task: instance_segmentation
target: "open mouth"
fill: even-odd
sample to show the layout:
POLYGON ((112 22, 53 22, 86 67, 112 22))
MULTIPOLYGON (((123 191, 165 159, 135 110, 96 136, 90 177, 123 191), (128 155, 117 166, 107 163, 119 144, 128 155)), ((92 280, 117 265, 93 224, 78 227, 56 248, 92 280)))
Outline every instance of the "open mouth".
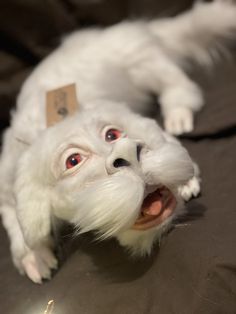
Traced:
POLYGON ((177 203, 176 199, 172 193, 169 189, 165 187, 161 187, 146 196, 142 205, 140 214, 138 218, 133 225, 132 229, 141 230, 146 230, 154 227, 164 222, 167 218, 171 216, 175 208, 177 203))

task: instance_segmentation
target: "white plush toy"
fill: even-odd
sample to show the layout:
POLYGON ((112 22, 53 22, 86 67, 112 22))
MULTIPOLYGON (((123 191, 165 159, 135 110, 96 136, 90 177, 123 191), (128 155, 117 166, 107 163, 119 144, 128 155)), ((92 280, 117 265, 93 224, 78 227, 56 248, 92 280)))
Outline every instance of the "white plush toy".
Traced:
POLYGON ((10 238, 13 261, 18 269, 36 283, 41 283, 43 278, 50 278, 51 269, 56 268, 57 262, 52 250, 51 219, 55 216, 75 224, 77 234, 93 230, 100 239, 114 237, 134 255, 144 255, 150 253, 154 242, 170 224, 176 216, 183 212, 183 201, 198 194, 200 189, 197 170, 187 152, 169 133, 178 134, 193 130, 193 112, 199 110, 204 102, 199 88, 180 68, 187 59, 194 59, 205 65, 211 64, 211 54, 215 54, 220 45, 218 39, 229 38, 236 26, 236 7, 229 1, 215 1, 211 3, 199 3, 190 11, 174 18, 148 21, 124 22, 106 29, 91 29, 76 32, 64 40, 61 46, 38 66, 25 83, 20 93, 10 126, 4 135, 3 148, 0 163, 0 194, 2 219, 10 238), (46 126, 46 92, 71 83, 76 83, 79 106, 77 113, 50 127, 46 126), (149 107, 152 94, 158 95, 167 133, 160 128, 154 120, 141 116, 149 107))

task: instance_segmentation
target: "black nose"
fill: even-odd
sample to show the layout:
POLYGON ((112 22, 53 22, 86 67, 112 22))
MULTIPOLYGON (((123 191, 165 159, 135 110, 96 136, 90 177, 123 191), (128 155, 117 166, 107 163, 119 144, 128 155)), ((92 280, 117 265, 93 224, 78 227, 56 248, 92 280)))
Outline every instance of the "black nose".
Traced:
MULTIPOLYGON (((127 167, 131 166, 131 163, 130 162, 123 158, 118 158, 114 160, 113 165, 116 168, 123 167, 127 167)), ((138 162, 140 159, 140 154, 142 147, 141 145, 137 145, 136 154, 138 162)))
POLYGON ((131 165, 130 162, 122 158, 120 158, 116 159, 113 163, 113 166, 116 168, 123 167, 127 167, 131 165))
POLYGON ((140 154, 142 149, 142 145, 140 144, 138 144, 137 147, 137 152, 136 150, 137 156, 137 160, 140 161, 140 154))
POLYGON ((140 154, 143 146, 141 142, 139 141, 127 138, 121 138, 121 139, 117 141, 112 145, 110 154, 107 157, 105 162, 105 166, 108 173, 109 174, 113 174, 119 171, 123 171, 123 169, 129 171, 128 169, 131 169, 135 171, 140 171, 140 163, 139 165, 140 158, 140 154))

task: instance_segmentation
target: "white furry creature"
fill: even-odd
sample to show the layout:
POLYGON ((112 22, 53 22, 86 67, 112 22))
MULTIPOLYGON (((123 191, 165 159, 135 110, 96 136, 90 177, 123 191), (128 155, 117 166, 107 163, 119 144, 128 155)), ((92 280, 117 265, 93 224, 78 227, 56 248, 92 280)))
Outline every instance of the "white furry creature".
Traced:
POLYGON ((104 29, 91 29, 76 32, 64 40, 61 46, 37 67, 24 84, 17 101, 17 107, 12 117, 11 125, 5 133, 0 164, 0 194, 2 219, 9 236, 14 264, 34 282, 41 283, 44 278, 50 278, 51 269, 56 268, 57 260, 53 253, 53 240, 51 236, 51 221, 53 217, 58 217, 76 225, 77 234, 93 230, 100 239, 114 237, 134 255, 144 255, 150 252, 154 242, 170 224, 176 216, 183 212, 183 201, 198 194, 200 189, 197 170, 187 152, 169 133, 179 134, 193 130, 193 112, 199 110, 204 103, 200 88, 182 71, 181 66, 189 57, 207 65, 219 47, 219 38, 229 38, 236 26, 236 7, 230 2, 216 1, 195 5, 192 10, 174 18, 148 21, 126 22, 104 29), (45 97, 46 91, 75 82, 80 106, 78 113, 47 129, 45 113, 45 97), (149 107, 150 99, 149 93, 158 95, 167 132, 163 131, 154 120, 139 115, 149 107))

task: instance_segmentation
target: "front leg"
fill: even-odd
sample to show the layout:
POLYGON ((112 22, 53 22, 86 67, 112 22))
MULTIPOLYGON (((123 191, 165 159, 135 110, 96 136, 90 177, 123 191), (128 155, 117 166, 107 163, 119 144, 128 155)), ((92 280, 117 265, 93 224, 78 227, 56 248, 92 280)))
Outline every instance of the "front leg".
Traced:
POLYGON ((53 243, 50 234, 50 218, 48 202, 44 190, 30 179, 32 172, 27 159, 19 163, 20 157, 25 149, 25 145, 17 141, 13 135, 12 130, 8 129, 4 136, 3 143, 2 152, 0 160, 0 212, 3 224, 7 232, 10 242, 10 248, 14 264, 21 274, 25 274, 34 282, 41 283, 43 279, 49 279, 51 270, 57 267, 57 261, 53 253, 53 243), (15 192, 13 189, 14 180, 16 176, 15 192), (12 165, 16 164, 16 159, 18 162, 15 169, 12 165))
MULTIPOLYGON (((53 252, 54 246, 54 241, 50 234, 50 217, 42 214, 42 210, 46 210, 46 208, 41 207, 39 203, 37 207, 35 202, 34 206, 31 202, 27 202, 23 208, 20 207, 21 203, 17 204, 18 208, 16 209, 17 213, 17 219, 16 221, 20 226, 15 225, 14 229, 18 228, 21 233, 20 235, 24 244, 24 251, 20 252, 20 256, 16 256, 14 250, 12 253, 15 260, 17 259, 17 265, 20 272, 27 275, 34 283, 42 283, 43 279, 50 279, 52 270, 57 268, 57 260, 53 252)), ((11 237, 11 243, 17 242, 20 240, 13 237, 11 237)), ((29 197, 35 198, 37 203, 37 196, 34 194, 29 197)), ((43 207, 43 200, 41 202, 43 207)), ((13 227, 9 226, 9 229, 13 227)))
POLYGON ((49 279, 51 276, 51 270, 57 268, 57 261, 53 252, 53 240, 51 236, 51 218, 50 191, 45 187, 44 182, 45 175, 35 167, 30 168, 29 165, 32 165, 31 158, 37 158, 29 150, 23 154, 18 163, 14 190, 16 205, 15 213, 17 217, 16 223, 20 225, 16 227, 22 232, 22 238, 25 243, 25 251, 21 253, 20 260, 20 270, 24 273, 26 273, 31 280, 36 283, 42 283, 42 279, 49 279))
MULTIPOLYGON (((188 182, 183 185, 179 186, 178 191, 179 195, 185 200, 183 201, 188 201, 193 197, 197 197, 199 194, 201 190, 201 184, 200 186, 201 181, 200 172, 199 166, 194 162, 192 162, 193 166, 193 177, 188 180, 188 182)), ((173 144, 181 145, 181 144, 178 139, 169 134, 165 132, 164 131, 164 136, 166 140, 170 143, 175 143, 173 144)))
POLYGON ((52 250, 53 248, 53 243, 49 237, 45 242, 32 249, 29 249, 27 253, 22 259, 21 262, 23 271, 27 274, 27 275, 34 283, 38 283, 41 284, 43 279, 51 279, 51 273, 53 269, 57 269, 58 263, 56 258, 52 250))
MULTIPOLYGON (((19 203, 17 210, 17 224, 19 220, 20 227, 14 226, 23 231, 21 237, 24 242, 25 251, 20 252, 21 256, 17 256, 18 260, 18 268, 21 273, 25 273, 33 282, 38 283, 42 283, 43 279, 50 279, 52 270, 57 268, 57 260, 53 252, 54 246, 54 242, 50 234, 50 216, 43 215, 41 210, 48 210, 45 208, 41 208, 40 203, 35 207, 36 203, 31 207, 29 202, 27 202, 23 208, 19 207, 19 203), (26 207, 29 205, 30 207, 26 207)), ((19 239, 11 239, 12 243, 19 241, 19 239)), ((37 198, 35 194, 29 197, 36 197, 36 201, 37 203, 37 198)), ((16 258, 15 254, 13 253, 13 258, 16 258)), ((42 200, 42 205, 44 203, 42 200)))
POLYGON ((38 283, 42 283, 42 279, 50 279, 51 275, 51 270, 57 268, 57 261, 53 253, 53 241, 49 236, 46 238, 39 244, 31 248, 27 244, 24 237, 16 215, 16 211, 14 207, 9 204, 1 204, 1 210, 2 222, 7 232, 10 242, 10 246, 12 257, 14 264, 21 274, 26 274, 33 282, 38 283))

